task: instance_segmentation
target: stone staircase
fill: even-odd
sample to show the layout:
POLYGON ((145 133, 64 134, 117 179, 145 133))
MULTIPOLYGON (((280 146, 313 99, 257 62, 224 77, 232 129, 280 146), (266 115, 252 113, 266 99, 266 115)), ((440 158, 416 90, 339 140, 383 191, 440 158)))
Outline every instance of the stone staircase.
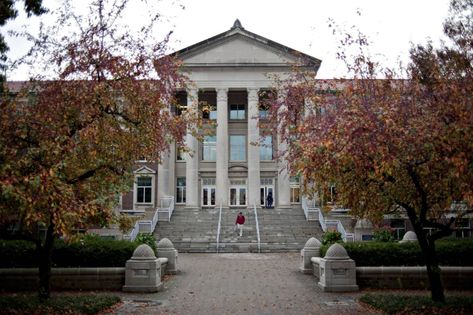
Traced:
MULTIPOLYGON (((314 236, 320 239, 323 232, 317 221, 306 221, 303 210, 299 207, 286 209, 258 209, 261 246, 261 252, 299 251, 310 237, 314 236)), ((159 222, 154 233, 157 239, 169 238, 180 252, 217 252, 217 234, 219 209, 205 209, 191 210, 177 207, 170 222, 159 222)), ((219 247, 219 252, 258 252, 258 248, 254 209, 223 209, 219 247), (242 238, 235 229, 235 218, 241 210, 245 216, 246 220, 242 238)))

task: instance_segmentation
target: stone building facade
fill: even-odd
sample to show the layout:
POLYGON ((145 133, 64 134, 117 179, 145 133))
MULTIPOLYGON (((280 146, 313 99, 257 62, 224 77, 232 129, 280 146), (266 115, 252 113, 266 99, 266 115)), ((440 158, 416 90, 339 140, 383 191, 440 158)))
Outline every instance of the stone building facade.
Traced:
POLYGON ((283 78, 291 71, 291 65, 303 57, 315 74, 320 66, 321 61, 248 31, 236 20, 230 30, 173 53, 183 62, 182 71, 189 77, 191 84, 187 90, 176 92, 180 107, 175 110, 177 115, 183 110, 199 113, 204 119, 211 120, 216 124, 214 136, 206 136, 200 141, 189 132, 185 138, 186 144, 192 153, 182 154, 178 148, 171 146, 169 153, 160 165, 151 165, 139 162, 135 174, 134 190, 122 198, 122 208, 132 210, 149 207, 157 207, 162 197, 173 196, 176 205, 188 208, 213 207, 266 207, 268 194, 272 196, 274 206, 279 208, 290 207, 301 202, 299 179, 287 173, 284 162, 275 158, 277 150, 286 144, 278 142, 277 135, 260 138, 259 120, 266 117, 267 111, 260 106, 260 100, 274 87, 274 75, 283 78))

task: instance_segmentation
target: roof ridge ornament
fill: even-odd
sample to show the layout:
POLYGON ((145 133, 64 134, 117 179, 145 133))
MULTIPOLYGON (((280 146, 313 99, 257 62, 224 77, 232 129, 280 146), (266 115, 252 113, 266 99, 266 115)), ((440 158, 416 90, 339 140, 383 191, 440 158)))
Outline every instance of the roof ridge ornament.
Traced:
POLYGON ((245 29, 242 26, 242 25, 238 18, 237 18, 234 23, 232 29, 245 29))

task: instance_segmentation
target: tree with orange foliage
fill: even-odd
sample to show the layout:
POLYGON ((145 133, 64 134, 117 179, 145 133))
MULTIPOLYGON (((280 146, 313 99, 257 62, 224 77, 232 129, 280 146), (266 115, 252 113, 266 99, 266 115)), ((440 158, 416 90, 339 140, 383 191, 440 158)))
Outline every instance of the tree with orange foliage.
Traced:
POLYGON ((35 240, 39 255, 40 298, 48 298, 50 293, 51 253, 55 237, 71 235, 77 229, 93 223, 106 223, 109 219, 118 194, 127 191, 132 182, 132 163, 143 158, 156 162, 172 141, 182 145, 188 121, 185 115, 173 116, 169 110, 177 86, 185 87, 185 79, 177 72, 179 64, 167 55, 167 39, 150 45, 145 43, 153 30, 152 25, 160 15, 152 11, 151 24, 134 33, 120 27, 119 22, 128 4, 128 0, 109 2, 97 0, 90 5, 88 16, 76 15, 68 1, 60 10, 57 24, 50 29, 44 29, 35 40, 35 46, 22 61, 34 63, 45 62, 50 80, 33 80, 23 85, 16 95, 7 94, 2 98, 0 116, 0 223, 17 222, 23 238, 35 240), (70 23, 78 23, 64 36, 60 35, 70 23), (42 237, 41 230, 47 230, 42 237))
MULTIPOLYGON (((467 208, 473 206, 473 35, 473 2, 465 0, 455 0, 451 3, 450 16, 444 24, 445 33, 452 41, 451 45, 435 49, 430 44, 413 47, 410 53, 411 61, 404 71, 404 79, 400 79, 390 70, 385 70, 381 73, 386 79, 377 79, 379 74, 377 65, 364 55, 359 55, 349 67, 355 74, 353 79, 326 82, 309 79, 314 74, 299 71, 290 80, 282 81, 279 99, 273 99, 271 106, 271 123, 277 129, 282 140, 291 143, 284 155, 290 163, 291 172, 301 175, 305 183, 314 183, 304 188, 307 195, 313 195, 329 185, 336 183, 339 202, 350 209, 355 216, 381 219, 383 214, 398 210, 404 210, 413 226, 425 259, 433 301, 445 301, 440 272, 435 250, 435 240, 451 235, 455 222, 455 216, 448 216, 454 204, 460 204, 467 208), (425 229, 433 229, 431 235, 425 229)), ((349 39, 363 46, 367 43, 364 37, 349 39)), ((456 218, 461 217, 467 211, 456 210, 456 218)))

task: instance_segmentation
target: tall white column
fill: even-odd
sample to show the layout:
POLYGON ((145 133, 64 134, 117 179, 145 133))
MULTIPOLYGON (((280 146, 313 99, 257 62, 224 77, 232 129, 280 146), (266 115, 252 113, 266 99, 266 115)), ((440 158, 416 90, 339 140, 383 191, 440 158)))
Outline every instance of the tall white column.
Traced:
POLYGON ((155 205, 155 206, 159 207, 161 198, 168 196, 169 196, 169 175, 170 157, 169 150, 168 152, 164 152, 161 157, 161 162, 158 166, 158 172, 157 177, 158 181, 157 186, 157 199, 155 205))
MULTIPOLYGON (((198 208, 199 204, 198 195, 198 168, 199 160, 198 143, 197 139, 193 136, 189 129, 186 136, 186 145, 190 150, 190 152, 185 154, 186 166, 186 208, 198 208)), ((189 112, 198 115, 198 93, 197 89, 192 89, 187 91, 187 105, 189 112)))
POLYGON ((228 97, 227 95, 228 89, 217 89, 217 138, 216 142, 217 147, 216 168, 216 206, 220 206, 220 204, 226 208, 229 204, 228 198, 229 190, 228 167, 228 97))
POLYGON ((258 91, 257 89, 249 89, 248 92, 248 207, 252 208, 255 204, 259 209, 260 205, 260 161, 259 146, 253 143, 259 143, 259 124, 258 91))
POLYGON ((175 177, 176 155, 176 146, 175 142, 172 142, 170 146, 169 157, 169 161, 168 182, 168 186, 167 195, 176 197, 175 196, 176 183, 175 182, 176 178, 175 177))
MULTIPOLYGON (((290 180, 287 168, 287 162, 285 154, 287 147, 287 143, 281 139, 280 134, 278 134, 278 151, 280 157, 278 163, 278 207, 280 208, 291 207, 290 196, 290 180)), ((287 110, 286 106, 283 106, 278 110, 283 111, 287 110)), ((285 126, 281 126, 278 128, 285 128, 285 126)))

